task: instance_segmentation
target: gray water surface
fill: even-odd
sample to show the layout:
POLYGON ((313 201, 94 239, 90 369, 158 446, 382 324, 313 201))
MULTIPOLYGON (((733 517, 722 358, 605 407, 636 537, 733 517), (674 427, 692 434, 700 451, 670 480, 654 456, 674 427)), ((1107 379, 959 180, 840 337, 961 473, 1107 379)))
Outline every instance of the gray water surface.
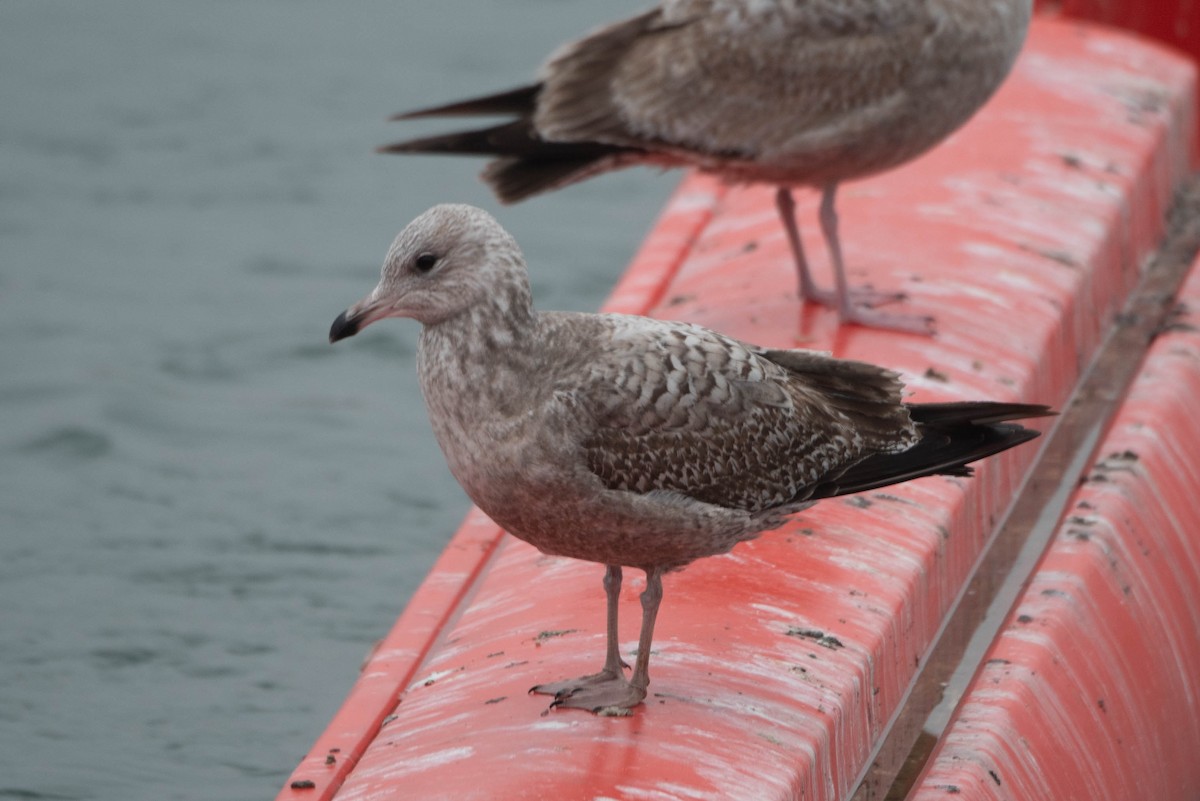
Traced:
POLYGON ((622 0, 450 0, 213 2, 4 0, 0 13, 0 799, 270 799, 340 704, 372 642, 385 633, 468 508, 430 436, 412 365, 417 326, 392 320, 334 348, 325 339, 333 316, 372 288, 390 239, 405 222, 436 201, 470 202, 492 210, 524 245, 542 308, 595 309, 631 256, 678 178, 629 170, 511 208, 499 207, 476 178, 481 161, 377 156, 372 147, 440 126, 386 123, 390 112, 523 83, 557 42, 646 5, 622 0))

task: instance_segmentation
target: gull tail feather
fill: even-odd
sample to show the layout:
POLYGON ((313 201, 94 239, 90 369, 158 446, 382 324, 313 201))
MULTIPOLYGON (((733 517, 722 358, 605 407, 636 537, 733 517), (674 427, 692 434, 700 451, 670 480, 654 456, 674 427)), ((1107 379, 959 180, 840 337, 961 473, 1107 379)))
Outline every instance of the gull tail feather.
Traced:
POLYGON ((1040 432, 1008 421, 1049 416, 1057 414, 1045 405, 986 402, 956 402, 949 403, 911 404, 908 409, 921 437, 917 443, 903 452, 875 455, 851 467, 835 480, 818 486, 810 497, 814 500, 870 490, 920 477, 934 475, 971 476, 972 469, 969 464, 1036 438, 1040 432))
POLYGON ((530 117, 535 109, 536 98, 542 87, 541 83, 536 83, 493 94, 471 98, 466 100, 399 113, 390 117, 390 121, 400 121, 412 119, 445 116, 473 116, 506 115, 530 117))
POLYGON ((419 153, 459 155, 489 155, 499 157, 487 165, 482 176, 502 202, 510 203, 587 178, 605 169, 629 149, 592 142, 547 142, 536 135, 526 118, 493 126, 402 141, 379 148, 381 153, 419 153))

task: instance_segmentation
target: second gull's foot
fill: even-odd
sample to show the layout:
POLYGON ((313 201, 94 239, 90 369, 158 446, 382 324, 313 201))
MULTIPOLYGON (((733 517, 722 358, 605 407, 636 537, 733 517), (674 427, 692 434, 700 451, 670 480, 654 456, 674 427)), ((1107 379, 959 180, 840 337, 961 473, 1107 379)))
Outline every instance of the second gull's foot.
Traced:
MULTIPOLYGON (((864 286, 850 288, 848 301, 851 306, 872 308, 905 300, 908 296, 902 292, 883 292, 864 286)), ((806 288, 802 286, 800 292, 801 298, 836 310, 841 306, 841 299, 835 289, 823 289, 817 286, 810 286, 806 288)))
POLYGON ((866 327, 893 330, 922 335, 932 335, 936 332, 933 317, 879 311, 876 307, 884 304, 902 300, 907 296, 903 293, 886 293, 863 287, 851 289, 847 304, 842 305, 835 291, 817 289, 805 295, 807 300, 838 310, 841 323, 857 324, 866 327))
POLYGON ((877 311, 875 307, 905 299, 905 293, 887 293, 864 287, 857 287, 850 290, 850 295, 843 304, 834 290, 810 287, 807 292, 802 294, 805 299, 836 310, 841 323, 849 323, 865 326, 869 329, 885 329, 929 336, 935 335, 934 318, 913 314, 900 314, 877 311))
POLYGON ((930 336, 936 333, 934 318, 927 316, 885 312, 859 305, 854 305, 849 308, 841 310, 839 317, 842 324, 851 323, 871 328, 892 330, 915 334, 930 336))

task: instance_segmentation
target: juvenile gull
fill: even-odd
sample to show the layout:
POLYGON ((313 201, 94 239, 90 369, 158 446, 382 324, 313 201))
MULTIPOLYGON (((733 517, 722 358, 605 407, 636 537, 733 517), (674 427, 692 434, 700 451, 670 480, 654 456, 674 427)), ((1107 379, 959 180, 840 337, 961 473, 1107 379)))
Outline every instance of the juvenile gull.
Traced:
POLYGON ((897 374, 882 368, 807 351, 762 349, 696 325, 625 315, 534 311, 524 259, 514 239, 486 212, 465 205, 437 205, 401 231, 388 252, 377 288, 334 320, 329 337, 334 343, 385 317, 409 317, 423 323, 417 357, 420 383, 435 434, 454 476, 477 505, 503 528, 545 552, 606 564, 607 648, 604 668, 597 674, 532 688, 554 696, 554 705, 614 713, 632 708, 645 697, 653 629, 662 591, 661 575, 699 558, 723 553, 821 499, 934 474, 969 476, 968 463, 1029 440, 1038 433, 1004 421, 1050 414, 1046 406, 1000 403, 904 404, 897 374), (617 608, 623 565, 643 569, 647 577, 638 652, 632 676, 626 681, 618 649, 617 608))
POLYGON ((1006 77, 1024 40, 1033 0, 664 0, 657 8, 595 31, 558 49, 541 69, 536 83, 506 92, 397 115, 394 119, 459 115, 504 115, 516 118, 500 125, 395 143, 381 151, 496 155, 482 175, 503 202, 512 202, 627 165, 692 166, 734 182, 762 182, 778 186, 776 204, 798 269, 800 296, 838 309, 842 321, 923 333, 933 331, 931 318, 882 312, 871 305, 899 297, 848 287, 838 232, 834 197, 840 182, 890 169, 927 151, 967 121, 1006 77), (799 238, 791 187, 806 184, 822 190, 819 220, 834 268, 834 290, 819 289, 813 279, 799 238))

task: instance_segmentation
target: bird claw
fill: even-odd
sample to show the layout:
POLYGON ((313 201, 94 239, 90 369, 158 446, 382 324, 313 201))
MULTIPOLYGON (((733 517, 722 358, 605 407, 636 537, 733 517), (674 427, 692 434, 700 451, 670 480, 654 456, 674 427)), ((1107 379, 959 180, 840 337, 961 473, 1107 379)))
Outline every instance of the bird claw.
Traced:
POLYGON ((913 315, 883 312, 867 306, 856 305, 838 313, 839 325, 857 325, 869 328, 895 331, 923 336, 934 336, 937 332, 935 317, 924 315, 913 315))
POLYGON ((632 684, 623 677, 603 672, 575 679, 535 686, 529 692, 554 696, 548 709, 563 708, 584 709, 600 716, 628 716, 632 714, 632 709, 643 701, 647 691, 632 684))
MULTIPOLYGON (((909 296, 904 292, 888 292, 877 290, 868 286, 860 286, 849 289, 845 305, 873 309, 877 307, 906 300, 909 296)), ((825 289, 812 285, 801 288, 801 298, 836 310, 843 307, 843 302, 837 291, 833 289, 825 289)))
POLYGON ((936 331, 934 318, 922 315, 911 315, 878 311, 877 307, 906 300, 908 294, 901 292, 885 292, 866 287, 857 287, 849 290, 848 297, 842 300, 836 291, 810 287, 808 291, 802 293, 804 299, 838 311, 841 323, 858 324, 866 327, 887 329, 922 335, 933 335, 936 331))
POLYGON ((937 332, 934 317, 922 315, 912 315, 882 312, 867 306, 855 305, 841 311, 840 319, 843 324, 850 323, 878 329, 885 329, 920 335, 931 336, 937 332))

